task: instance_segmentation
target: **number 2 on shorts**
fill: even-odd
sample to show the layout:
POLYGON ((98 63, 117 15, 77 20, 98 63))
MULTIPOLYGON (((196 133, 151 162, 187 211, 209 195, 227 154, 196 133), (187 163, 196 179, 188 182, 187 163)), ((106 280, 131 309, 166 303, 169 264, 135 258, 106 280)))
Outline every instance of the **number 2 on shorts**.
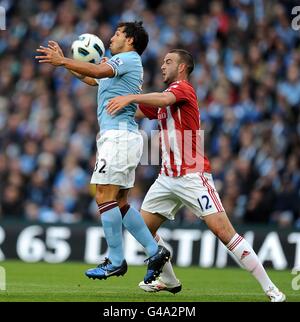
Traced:
MULTIPOLYGON (((107 171, 104 171, 104 170, 106 166, 106 164, 107 164, 105 159, 101 159, 100 161, 104 163, 103 164, 99 170, 98 172, 100 173, 104 173, 107 171)), ((98 160, 95 165, 94 173, 95 172, 96 172, 98 168, 98 160)))

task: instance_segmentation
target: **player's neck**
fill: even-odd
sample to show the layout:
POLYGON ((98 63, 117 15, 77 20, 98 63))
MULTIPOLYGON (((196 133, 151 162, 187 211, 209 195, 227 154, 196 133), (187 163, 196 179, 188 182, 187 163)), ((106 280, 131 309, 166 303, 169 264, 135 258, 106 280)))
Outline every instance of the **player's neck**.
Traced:
POLYGON ((188 83, 188 80, 185 74, 179 74, 177 78, 177 81, 187 81, 188 83))
POLYGON ((181 75, 183 76, 179 75, 176 79, 172 80, 168 85, 169 85, 175 82, 180 81, 184 81, 189 82, 187 78, 185 77, 187 76, 181 75))
POLYGON ((122 51, 123 52, 128 52, 135 51, 135 49, 131 46, 125 46, 122 51))

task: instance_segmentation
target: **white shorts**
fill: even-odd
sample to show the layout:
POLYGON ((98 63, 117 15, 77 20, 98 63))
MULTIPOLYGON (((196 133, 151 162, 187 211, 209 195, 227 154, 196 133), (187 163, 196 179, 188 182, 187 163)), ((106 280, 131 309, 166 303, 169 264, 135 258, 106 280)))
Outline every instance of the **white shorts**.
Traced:
POLYGON ((95 168, 91 180, 91 184, 108 184, 119 185, 121 189, 125 189, 132 188, 134 185, 136 168, 140 160, 143 150, 143 141, 142 136, 138 133, 120 130, 107 130, 97 141, 97 154, 95 168))
POLYGON ((160 175, 153 184, 148 191, 141 207, 144 210, 153 213, 157 213, 171 220, 174 220, 175 215, 181 207, 186 206, 199 218, 215 213, 225 211, 220 200, 218 193, 215 188, 212 176, 210 173, 192 173, 181 177, 171 177, 164 175, 160 175))

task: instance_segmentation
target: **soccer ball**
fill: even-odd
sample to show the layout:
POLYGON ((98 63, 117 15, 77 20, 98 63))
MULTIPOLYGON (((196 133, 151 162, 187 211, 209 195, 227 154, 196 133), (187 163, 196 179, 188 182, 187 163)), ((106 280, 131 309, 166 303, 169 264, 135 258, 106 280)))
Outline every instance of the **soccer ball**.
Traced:
POLYGON ((105 48, 103 43, 100 38, 92 34, 85 33, 85 34, 80 35, 79 38, 72 43, 71 51, 74 59, 77 60, 98 64, 99 64, 104 55, 105 51, 105 48))

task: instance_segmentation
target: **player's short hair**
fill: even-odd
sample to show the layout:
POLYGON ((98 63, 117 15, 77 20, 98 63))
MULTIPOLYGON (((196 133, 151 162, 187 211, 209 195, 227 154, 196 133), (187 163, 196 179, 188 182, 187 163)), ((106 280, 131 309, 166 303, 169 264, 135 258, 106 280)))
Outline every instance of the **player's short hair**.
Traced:
POLYGON ((174 53, 178 54, 178 55, 180 59, 180 63, 182 63, 186 64, 187 68, 187 72, 188 76, 191 74, 194 69, 194 63, 193 56, 187 51, 183 49, 173 49, 168 53, 174 53))
POLYGON ((124 27, 124 33, 126 34, 126 38, 133 38, 133 46, 136 51, 139 55, 143 55, 142 54, 146 48, 149 40, 149 38, 148 34, 143 26, 142 27, 143 21, 138 21, 140 22, 134 21, 136 22, 120 22, 117 27, 117 28, 124 27))

